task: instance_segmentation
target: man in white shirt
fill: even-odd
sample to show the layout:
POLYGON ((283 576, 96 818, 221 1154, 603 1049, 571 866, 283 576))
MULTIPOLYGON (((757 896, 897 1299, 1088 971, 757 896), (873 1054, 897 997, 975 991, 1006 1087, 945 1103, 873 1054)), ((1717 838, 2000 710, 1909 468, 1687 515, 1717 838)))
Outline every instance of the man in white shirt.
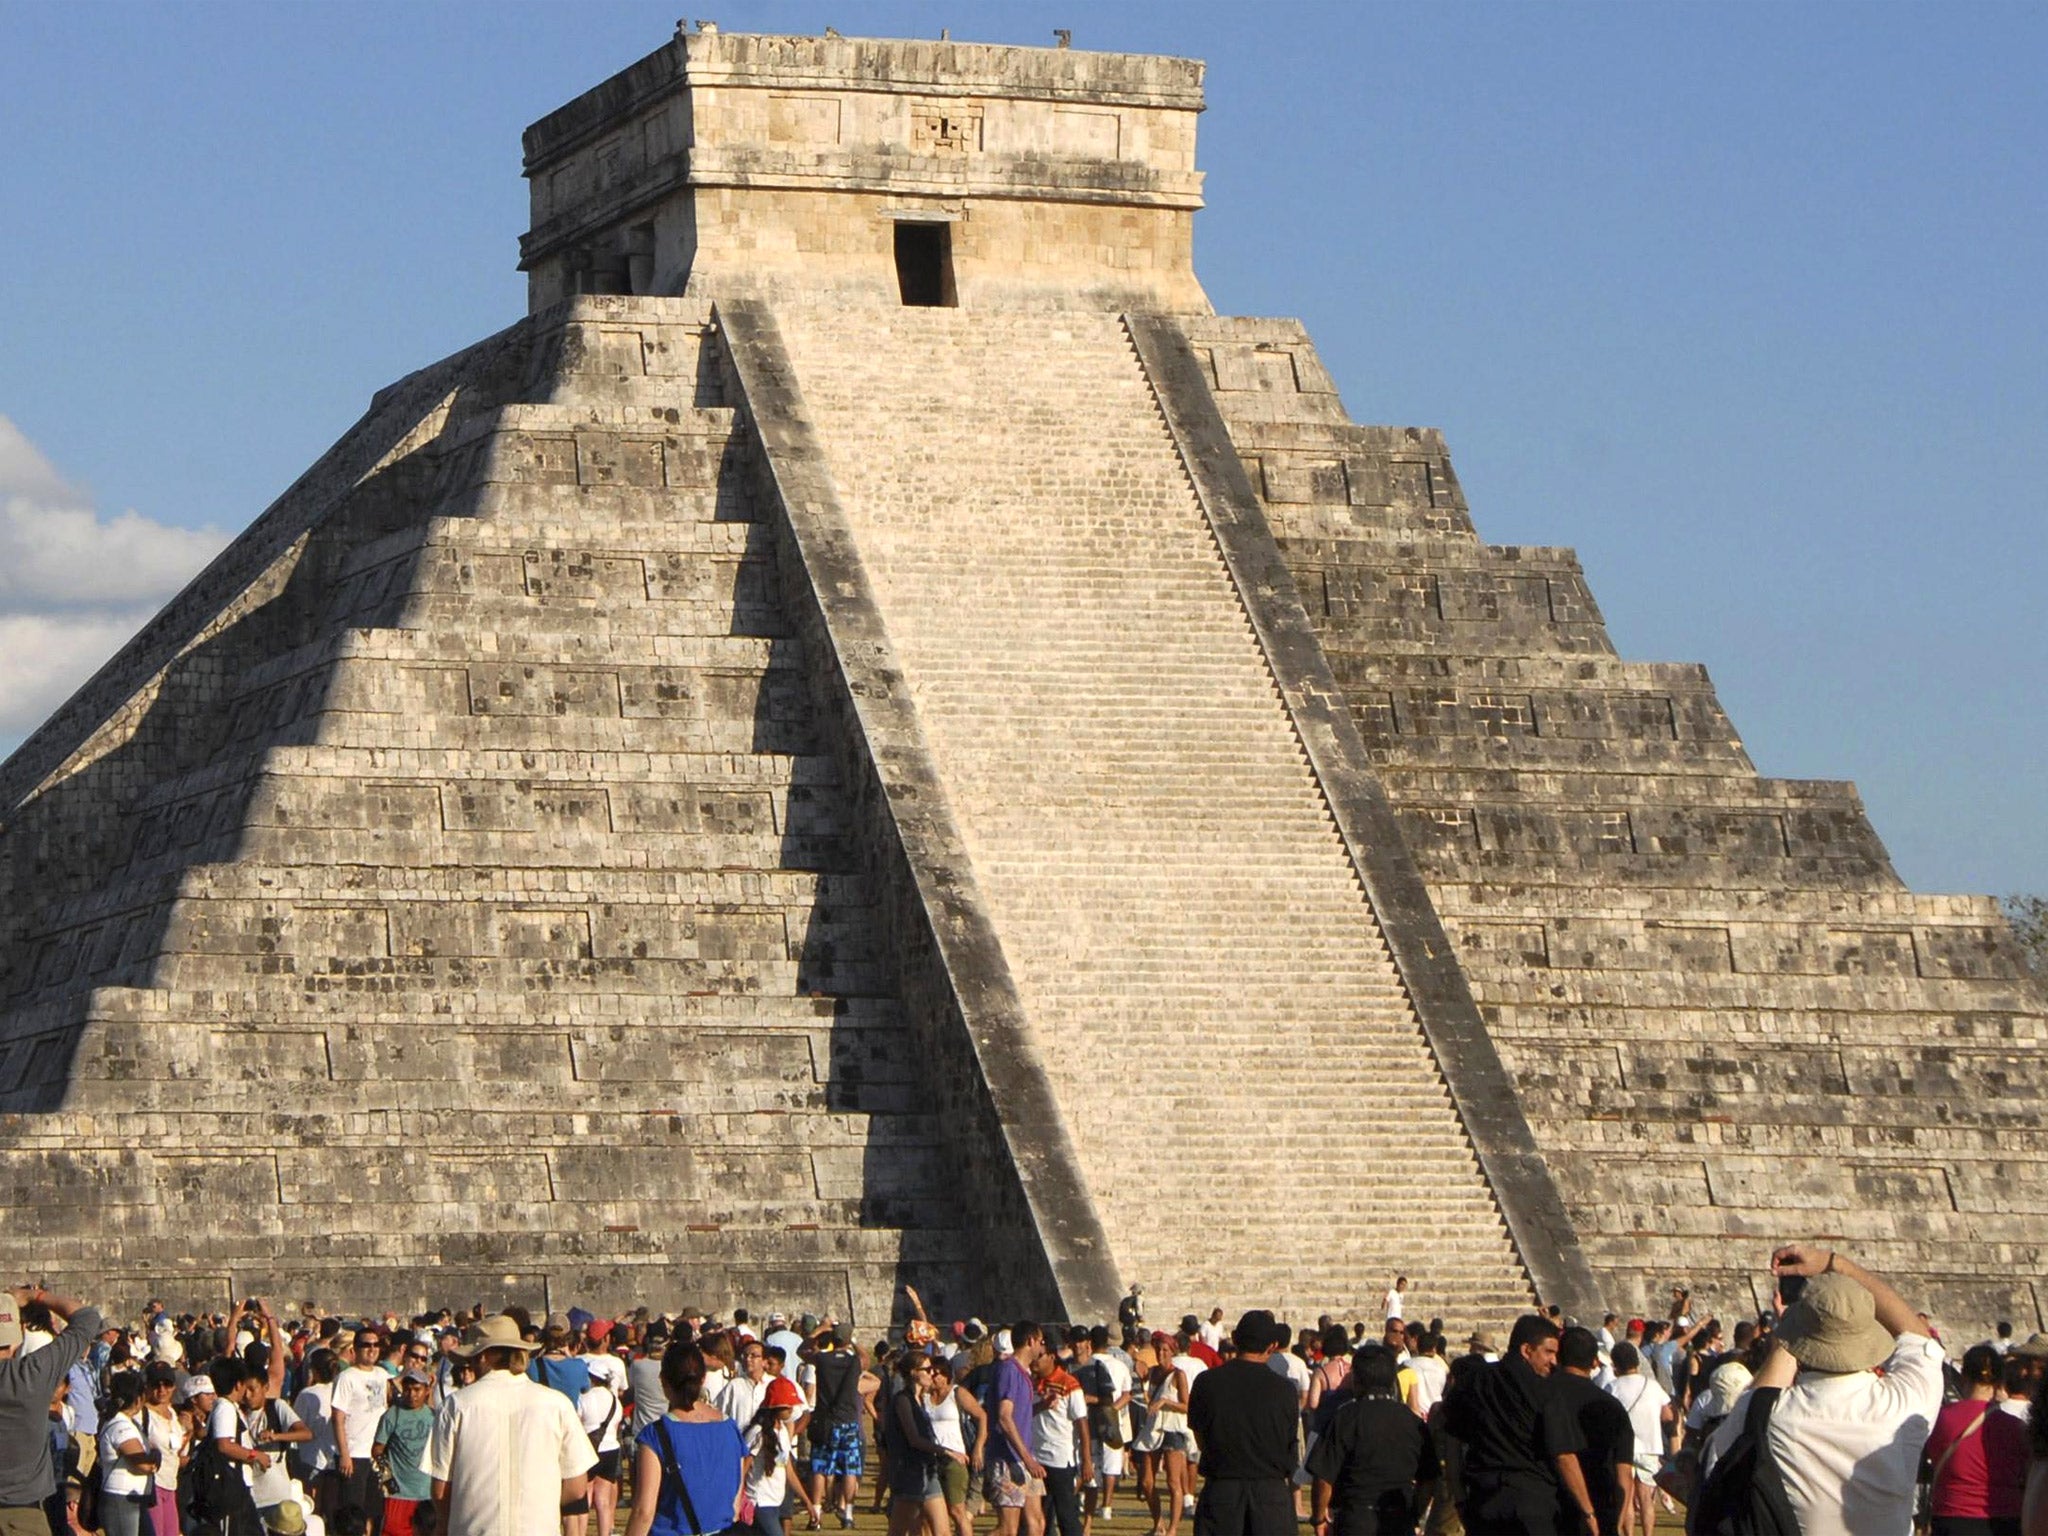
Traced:
POLYGON ((526 1378, 527 1357, 535 1347, 524 1341, 516 1320, 499 1314, 475 1326, 460 1351, 477 1362, 480 1379, 452 1394, 437 1416, 425 1460, 439 1514, 441 1536, 560 1536, 563 1505, 584 1497, 597 1455, 575 1408, 563 1394, 526 1378))
POLYGON ((751 1424, 765 1397, 769 1376, 765 1345, 757 1339, 744 1338, 739 1342, 737 1368, 722 1392, 712 1399, 716 1407, 744 1431, 751 1424))
POLYGON ((1296 1391, 1298 1411, 1305 1411, 1311 1376, 1307 1362, 1290 1350, 1293 1336, 1291 1326, 1280 1322, 1277 1326, 1280 1337, 1276 1347, 1267 1362, 1270 1369, 1288 1379, 1296 1391))
POLYGON ((1405 1293, 1408 1281, 1406 1276, 1397 1276, 1393 1284, 1383 1299, 1383 1321, 1403 1320, 1405 1315, 1405 1293))
POLYGON ((219 1394, 208 1414, 206 1434, 224 1458, 238 1468, 241 1486, 238 1490, 230 1483, 225 1491, 225 1507, 216 1512, 214 1521, 225 1536, 253 1536, 262 1527, 252 1491, 256 1478, 271 1469, 273 1457, 259 1446, 252 1417, 255 1405, 261 1400, 262 1380, 237 1360, 230 1358, 217 1361, 209 1368, 219 1394))
POLYGON ((352 1341, 353 1362, 337 1375, 330 1398, 330 1419, 337 1457, 336 1515, 353 1508, 374 1519, 382 1507, 372 1455, 376 1429, 389 1403, 391 1378, 379 1365, 383 1342, 375 1328, 367 1326, 356 1333, 352 1341))
POLYGON ((1054 1351, 1048 1347, 1033 1360, 1029 1368, 1035 1395, 1030 1434, 1032 1454, 1044 1469, 1045 1498, 1051 1526, 1062 1536, 1081 1536, 1082 1514, 1078 1490, 1093 1479, 1094 1471, 1084 1392, 1075 1378, 1060 1368, 1054 1351))
MULTIPOLYGON (((1768 1442, 1802 1536, 1910 1536, 1921 1456, 1943 1396, 1942 1349, 1890 1285, 1839 1253, 1809 1243, 1778 1248, 1771 1261, 1775 1275, 1805 1279, 1804 1293, 1785 1311, 1777 1333, 1778 1345, 1755 1377, 1754 1388, 1783 1388, 1769 1422, 1768 1442)), ((1730 1413, 1710 1444, 1710 1459, 1724 1452, 1741 1430, 1750 1393, 1730 1413)))
POLYGON ((307 1383, 294 1400, 293 1407, 299 1419, 313 1429, 313 1437, 300 1451, 302 1475, 308 1486, 336 1466, 336 1452, 331 1417, 331 1399, 337 1363, 331 1351, 318 1348, 307 1358, 307 1383))
POLYGON ((1079 1382, 1089 1409, 1096 1475, 1083 1494, 1083 1527, 1090 1530, 1096 1513, 1112 1519, 1116 1484, 1126 1471, 1124 1447, 1132 1435, 1128 1409, 1135 1388, 1135 1378, 1125 1362, 1107 1352, 1109 1329, 1099 1324, 1091 1330, 1076 1329, 1071 1335, 1074 1361, 1073 1377, 1079 1382))
POLYGON ((1628 1413, 1634 1439, 1633 1467, 1637 1486, 1623 1527, 1640 1529, 1644 1536, 1653 1536, 1656 1514, 1656 1476, 1660 1468, 1666 1439, 1665 1412, 1670 1399, 1653 1377, 1641 1368, 1640 1354, 1635 1346, 1622 1339, 1613 1345, 1612 1364, 1613 1380, 1603 1387, 1628 1413))

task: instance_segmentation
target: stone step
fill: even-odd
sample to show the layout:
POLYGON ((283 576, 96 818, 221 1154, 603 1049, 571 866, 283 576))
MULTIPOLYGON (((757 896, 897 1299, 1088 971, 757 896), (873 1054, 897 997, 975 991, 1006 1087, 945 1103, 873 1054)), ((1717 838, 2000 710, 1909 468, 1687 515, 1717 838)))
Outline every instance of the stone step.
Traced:
MULTIPOLYGON (((1337 1234, 1323 1286, 1350 1289, 1375 1198, 1409 1197, 1407 1148, 1456 1195, 1428 1206, 1460 1270, 1525 1303, 1513 1252, 1150 390, 1122 326, 1108 316, 817 316, 791 311, 783 324, 802 391, 1027 1012, 1031 1015, 1123 1270, 1165 1293, 1193 1292, 1206 1264, 1185 1240, 1197 1216, 1206 1247, 1255 1254, 1264 1225, 1296 1210, 1337 1234), (1320 1096, 1376 1104, 1386 1142, 1275 1124, 1265 1105, 1320 1096), (1098 1083, 1105 1062, 1142 1060, 1140 1093, 1098 1083), (1356 1170, 1330 1201, 1325 1182, 1303 1177, 1337 1155, 1356 1170), (1272 1097, 1218 1093, 1218 1072, 1253 1077, 1272 1097), (1202 1188, 1212 1169, 1233 1191, 1224 1209, 1202 1188)), ((1303 1277, 1260 1269, 1231 1279, 1229 1294, 1295 1295, 1303 1277)))
POLYGON ((262 976, 289 976, 301 987, 345 991, 457 990, 469 987, 544 988, 557 995, 703 992, 790 997, 809 991, 889 995, 888 968, 878 963, 819 963, 763 955, 725 959, 593 955, 587 922, 542 921, 551 914, 531 914, 516 945, 508 939, 501 951, 437 956, 366 952, 353 941, 341 952, 308 948, 304 953, 248 954, 169 950, 156 962, 151 984, 184 989, 240 986, 262 976))
POLYGON ((276 753, 248 754, 242 761, 167 780, 139 798, 130 814, 142 822, 154 817, 214 819, 216 801, 228 797, 241 824, 414 829, 432 827, 596 825, 625 831, 655 826, 679 832, 836 831, 844 792, 835 781, 797 772, 800 763, 830 766, 828 759, 774 758, 767 773, 746 771, 757 760, 733 756, 668 761, 659 775, 616 759, 611 764, 563 763, 555 773, 533 773, 524 763, 500 759, 494 772, 451 773, 445 762, 371 763, 365 752, 362 777, 337 775, 276 753))
MULTIPOLYGON (((2014 977, 1944 977, 1872 974, 1852 976, 1676 971, 1660 969, 1655 1006, 1692 1010, 1824 1012, 1845 1015, 1898 1012, 1936 1015, 1950 1011, 2027 1013, 2038 1009, 2024 984, 2014 977), (1986 999, 2003 996, 2007 1002, 1991 1004, 1986 999)), ((1571 970, 1552 967, 1540 973, 1515 972, 1471 976, 1474 995, 1484 1008, 1644 1010, 1644 1000, 1627 972, 1602 969, 1571 970)))
MULTIPOLYGON (((364 990, 352 999, 329 990, 282 989, 261 977, 254 986, 182 990, 172 987, 114 987, 94 990, 86 1007, 50 1003, 21 1013, 24 1028, 46 1029, 85 1016, 108 1026, 131 1024, 138 1030, 190 1025, 217 1031, 229 1009, 277 1008, 267 1023, 280 1030, 433 1025, 441 1035, 530 1031, 553 1017, 545 997, 518 996, 494 998, 475 988, 458 988, 439 998, 424 992, 364 990), (460 1005, 460 1028, 452 1022, 460 1005)), ((905 1023, 900 1002, 892 995, 864 996, 725 994, 695 992, 664 999, 625 993, 603 1001, 580 998, 571 1013, 578 1028, 600 1031, 660 1052, 676 1074, 702 1075, 702 1065, 684 1049, 668 1050, 663 1041, 689 1046, 699 1035, 760 1030, 896 1029, 905 1023)))

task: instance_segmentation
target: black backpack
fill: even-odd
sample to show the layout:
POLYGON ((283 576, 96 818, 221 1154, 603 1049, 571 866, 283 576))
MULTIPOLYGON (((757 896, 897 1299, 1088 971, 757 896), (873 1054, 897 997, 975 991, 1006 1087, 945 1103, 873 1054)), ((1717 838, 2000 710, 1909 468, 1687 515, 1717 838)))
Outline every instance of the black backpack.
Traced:
POLYGON ((182 1476, 190 1487, 190 1510, 194 1519, 208 1525, 223 1525, 234 1514, 253 1505, 252 1497, 239 1465, 229 1460, 221 1451, 216 1440, 210 1435, 205 1435, 182 1476))
POLYGON ((1687 1536, 1799 1536, 1798 1524, 1791 1507, 1780 1470, 1768 1447, 1768 1426, 1780 1389, 1764 1388, 1750 1391, 1741 1428, 1733 1441, 1701 1481, 1688 1510, 1687 1536))

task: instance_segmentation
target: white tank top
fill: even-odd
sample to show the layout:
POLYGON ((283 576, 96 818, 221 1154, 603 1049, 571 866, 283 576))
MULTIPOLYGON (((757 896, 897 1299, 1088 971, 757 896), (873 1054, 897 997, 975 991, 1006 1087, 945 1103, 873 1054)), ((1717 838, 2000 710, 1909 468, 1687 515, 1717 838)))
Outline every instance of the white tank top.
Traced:
POLYGON ((962 1414, 955 1392, 949 1390, 939 1403, 925 1403, 935 1442, 946 1449, 963 1453, 967 1451, 962 1422, 962 1414))
POLYGON ((1170 1410, 1157 1406, 1174 1397, 1176 1390, 1170 1370, 1159 1381, 1148 1386, 1146 1400, 1153 1413, 1156 1427, 1163 1433, 1187 1433, 1187 1422, 1184 1410, 1170 1410))

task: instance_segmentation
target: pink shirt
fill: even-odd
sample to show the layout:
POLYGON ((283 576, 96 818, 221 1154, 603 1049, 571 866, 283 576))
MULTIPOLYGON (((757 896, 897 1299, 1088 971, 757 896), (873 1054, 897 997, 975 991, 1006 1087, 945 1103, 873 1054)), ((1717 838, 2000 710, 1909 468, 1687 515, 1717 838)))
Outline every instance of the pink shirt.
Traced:
POLYGON ((1958 1401, 1942 1407, 1926 1446, 1928 1466, 1938 1466, 1951 1445, 1955 1447, 1932 1490, 1932 1513, 1945 1518, 1992 1519, 2019 1518, 2030 1453, 2027 1426, 2011 1415, 1994 1411, 1990 1401, 1958 1401), (1960 1438, 1970 1425, 1981 1418, 1984 1424, 1966 1438, 1960 1438))

